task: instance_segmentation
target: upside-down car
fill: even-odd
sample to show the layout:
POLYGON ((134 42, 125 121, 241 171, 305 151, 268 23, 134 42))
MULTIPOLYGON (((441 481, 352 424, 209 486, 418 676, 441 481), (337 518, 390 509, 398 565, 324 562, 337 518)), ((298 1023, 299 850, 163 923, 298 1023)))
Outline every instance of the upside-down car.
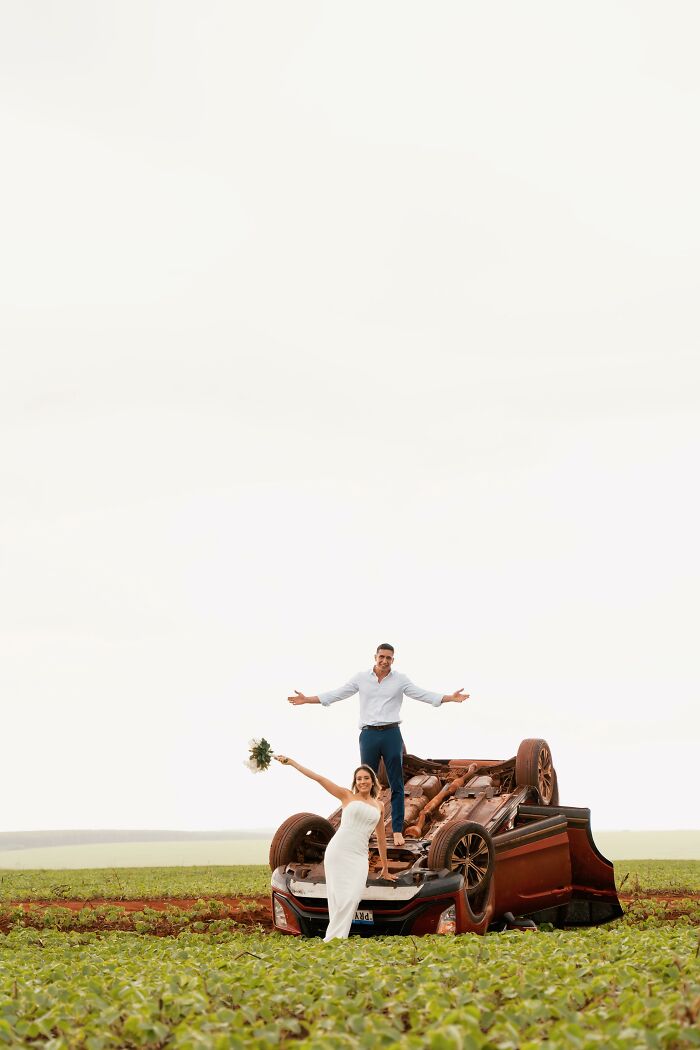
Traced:
MULTIPOLYGON (((511 760, 471 759, 421 759, 412 755, 404 755, 404 788, 406 799, 405 846, 388 846, 389 868, 398 877, 396 882, 383 881, 376 838, 370 839, 367 889, 358 907, 351 932, 363 935, 485 932, 507 928, 532 928, 543 921, 559 926, 595 926, 623 915, 614 884, 613 865, 599 853, 592 839, 589 809, 559 806, 557 778, 548 744, 543 739, 526 739, 511 760)), ((294 935, 323 936, 328 922, 327 898, 323 860, 326 846, 339 826, 342 811, 339 807, 328 819, 304 812, 288 817, 271 840, 270 856, 273 916, 276 930, 294 935)), ((384 769, 379 768, 386 827, 390 828, 390 796, 384 769)))

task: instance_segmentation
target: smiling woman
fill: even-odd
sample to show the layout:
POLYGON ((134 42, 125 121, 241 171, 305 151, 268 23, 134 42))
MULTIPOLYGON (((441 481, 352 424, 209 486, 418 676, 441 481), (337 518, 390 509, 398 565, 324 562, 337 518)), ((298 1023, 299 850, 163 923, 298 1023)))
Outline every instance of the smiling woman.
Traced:
POLYGON ((323 859, 328 899, 329 920, 324 939, 347 938, 366 885, 369 869, 368 847, 370 836, 375 832, 382 866, 380 878, 392 882, 397 878, 389 872, 384 823, 384 807, 378 800, 379 786, 376 775, 371 767, 362 765, 355 770, 351 790, 341 787, 286 757, 278 755, 276 759, 284 765, 291 765, 304 775, 317 782, 342 803, 342 814, 340 827, 325 848, 323 859))

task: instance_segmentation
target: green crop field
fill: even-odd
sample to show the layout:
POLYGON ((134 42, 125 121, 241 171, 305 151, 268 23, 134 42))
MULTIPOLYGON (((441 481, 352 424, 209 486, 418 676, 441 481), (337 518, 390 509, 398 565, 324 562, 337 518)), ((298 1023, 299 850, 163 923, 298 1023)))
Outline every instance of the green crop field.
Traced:
POLYGON ((200 1050, 284 1047, 297 1050, 391 1047, 437 1050, 533 1050, 545 1043, 550 1050, 585 1050, 589 1047, 676 1050, 700 1045, 700 862, 628 861, 615 866, 618 882, 631 898, 623 919, 602 928, 564 932, 545 927, 534 933, 496 933, 485 936, 352 939, 330 945, 271 933, 256 925, 259 906, 251 899, 235 914, 215 896, 259 896, 269 892, 269 871, 264 866, 53 871, 3 871, 0 886, 0 1048, 36 1047, 45 1050, 102 1050, 106 1048, 200 1050), (125 913, 115 904, 120 898, 203 898, 193 906, 125 913), (60 900, 97 898, 108 901, 96 909, 69 910, 60 900), (14 901, 56 898, 58 906, 26 912, 14 901))
MULTIPOLYGON (((172 897, 198 898, 202 897, 263 895, 269 893, 270 873, 267 865, 170 868, 166 867, 108 868, 65 870, 36 870, 16 871, 7 869, 0 872, 0 901, 50 899, 58 898, 84 900, 99 898, 114 900, 172 897)), ((700 861, 621 861, 615 865, 618 886, 624 893, 636 893, 650 890, 692 894, 700 892, 700 861)))
POLYGON ((635 860, 625 861, 615 862, 616 883, 619 891, 629 893, 648 891, 695 894, 700 892, 700 861, 681 861, 635 860))
POLYGON ((86 900, 98 898, 113 900, 145 899, 175 897, 249 896, 267 894, 270 888, 270 869, 265 865, 249 866, 229 866, 170 868, 100 868, 96 869, 5 871, 0 872, 0 901, 50 899, 65 899, 86 900))
POLYGON ((168 939, 128 934, 98 935, 17 929, 0 940, 0 1044, 56 1050, 132 1047, 224 1050, 228 1048, 360 1048, 393 1047, 440 1050, 534 1050, 546 1040, 548 1048, 675 1048, 700 1046, 700 971, 697 930, 677 924, 668 928, 634 930, 621 926, 586 931, 496 934, 485 937, 356 940, 328 945, 272 935, 222 933, 210 938, 188 933, 168 939))

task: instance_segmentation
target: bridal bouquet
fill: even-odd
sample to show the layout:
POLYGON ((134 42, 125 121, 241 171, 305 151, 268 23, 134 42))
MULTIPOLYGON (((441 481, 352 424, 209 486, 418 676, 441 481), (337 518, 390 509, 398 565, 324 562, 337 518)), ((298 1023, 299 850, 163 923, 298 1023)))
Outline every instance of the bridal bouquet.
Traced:
POLYGON ((264 737, 259 739, 252 739, 248 742, 250 757, 246 762, 242 763, 254 773, 267 770, 271 762, 274 753, 268 741, 264 737))

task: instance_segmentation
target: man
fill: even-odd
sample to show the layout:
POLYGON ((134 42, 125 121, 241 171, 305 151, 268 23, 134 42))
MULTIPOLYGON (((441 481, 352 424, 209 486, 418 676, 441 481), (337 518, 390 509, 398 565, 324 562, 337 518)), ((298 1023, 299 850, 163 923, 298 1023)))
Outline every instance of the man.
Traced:
POLYGON ((294 707, 303 704, 321 704, 326 706, 360 692, 360 746, 361 762, 378 771, 380 759, 383 758, 391 789, 392 809, 392 826, 394 845, 403 845, 405 841, 403 835, 404 811, 403 748, 399 716, 404 695, 436 707, 448 702, 462 702, 470 697, 461 688, 452 694, 443 695, 418 688, 406 675, 392 670, 394 647, 387 642, 378 646, 372 671, 360 671, 339 689, 311 696, 307 696, 295 690, 295 695, 287 698, 294 707))

